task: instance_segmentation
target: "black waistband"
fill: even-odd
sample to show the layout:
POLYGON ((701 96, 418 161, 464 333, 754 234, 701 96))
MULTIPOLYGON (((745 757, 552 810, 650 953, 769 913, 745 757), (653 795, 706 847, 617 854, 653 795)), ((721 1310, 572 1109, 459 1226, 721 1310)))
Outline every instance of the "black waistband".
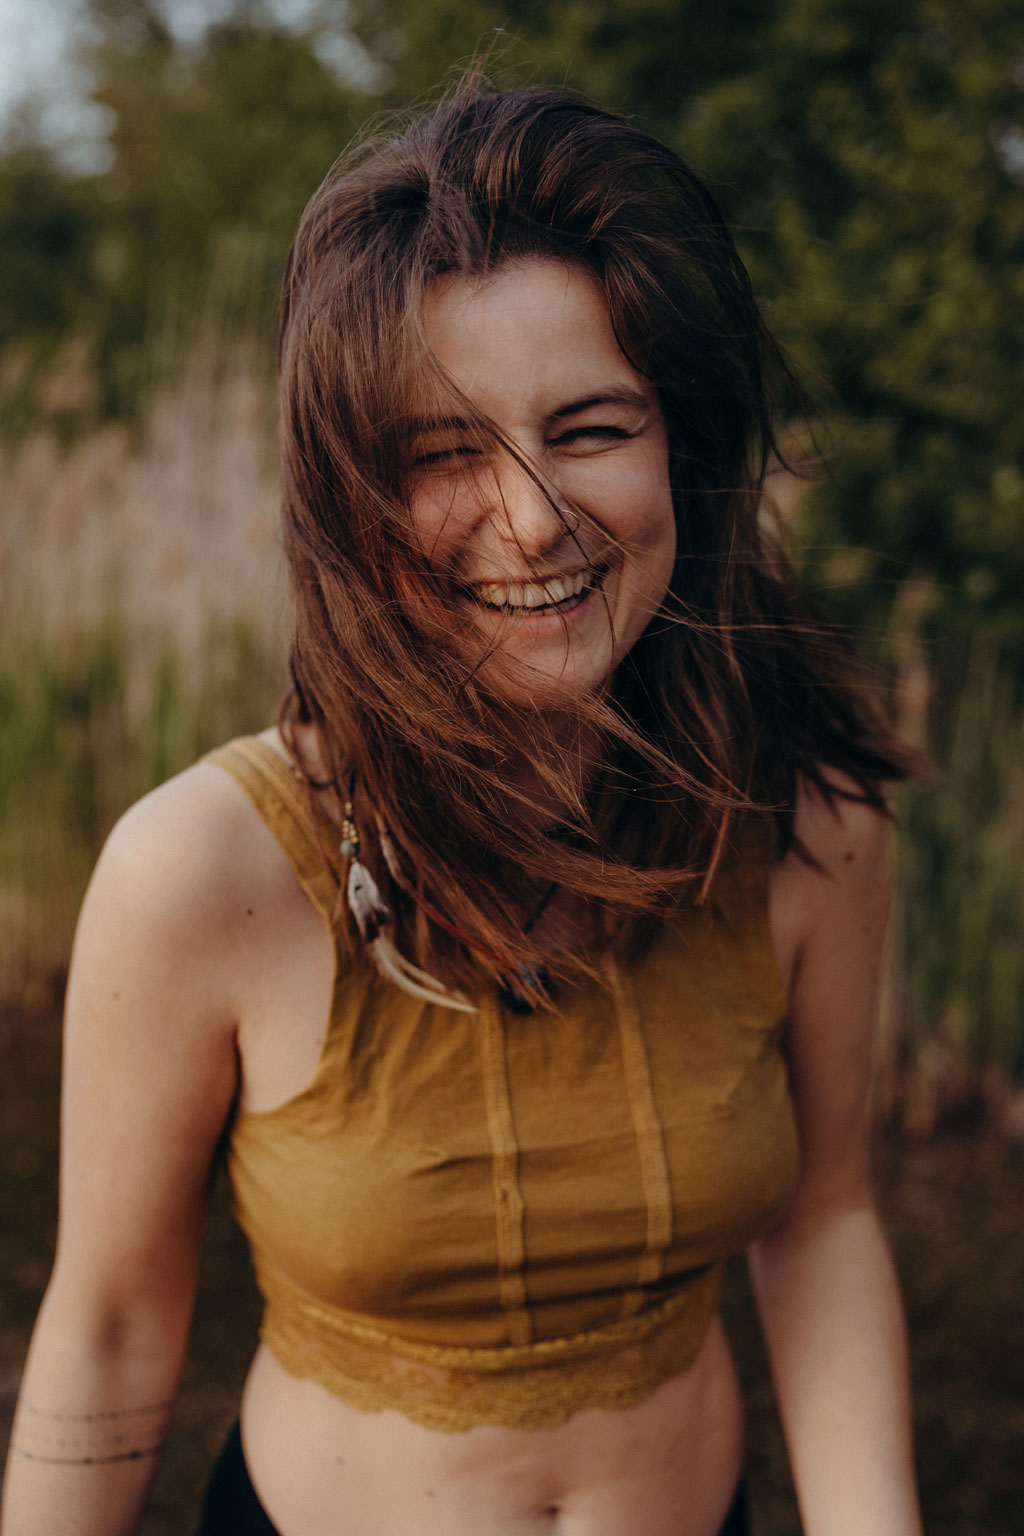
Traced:
POLYGON ((239 1424, 237 1419, 209 1478, 197 1536, 280 1536, 263 1507, 253 1486, 244 1457, 239 1424))

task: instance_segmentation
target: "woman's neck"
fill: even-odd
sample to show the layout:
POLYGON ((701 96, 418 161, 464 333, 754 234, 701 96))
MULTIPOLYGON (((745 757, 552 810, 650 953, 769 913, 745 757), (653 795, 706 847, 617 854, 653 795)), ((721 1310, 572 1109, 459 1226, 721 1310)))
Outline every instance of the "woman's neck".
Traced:
POLYGON ((597 746, 598 734, 594 728, 580 722, 578 718, 559 716, 544 719, 543 731, 534 736, 535 750, 516 752, 506 758, 504 769, 506 777, 525 798, 516 809, 531 824, 537 826, 551 825, 578 819, 583 797, 598 775, 600 762, 597 746))

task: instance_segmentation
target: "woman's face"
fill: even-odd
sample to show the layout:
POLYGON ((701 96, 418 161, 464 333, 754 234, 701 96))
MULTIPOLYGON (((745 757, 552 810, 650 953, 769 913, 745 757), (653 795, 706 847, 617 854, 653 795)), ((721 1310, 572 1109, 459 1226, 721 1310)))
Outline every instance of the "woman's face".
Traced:
POLYGON ((501 268, 485 278, 443 277, 429 291, 424 313, 427 337, 437 360, 461 391, 531 466, 532 475, 500 443, 484 440, 447 407, 416 423, 411 448, 410 506, 416 539, 434 567, 449 573, 458 588, 456 630, 469 655, 488 657, 482 666, 488 683, 522 702, 549 703, 598 689, 646 628, 662 602, 673 571, 676 541, 665 426, 655 390, 632 366, 617 345, 603 291, 585 270, 551 260, 531 259, 501 268))

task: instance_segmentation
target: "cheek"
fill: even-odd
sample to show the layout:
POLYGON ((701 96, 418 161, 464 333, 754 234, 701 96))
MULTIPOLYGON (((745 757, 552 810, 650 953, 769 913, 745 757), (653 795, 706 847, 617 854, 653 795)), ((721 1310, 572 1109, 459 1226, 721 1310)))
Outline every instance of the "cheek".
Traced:
POLYGON ((666 588, 671 577, 676 554, 677 540, 676 516, 668 470, 667 449, 663 454, 659 453, 655 463, 651 465, 648 478, 649 491, 650 527, 652 546, 663 567, 663 573, 666 588))
POLYGON ((674 518, 670 509, 651 529, 651 542, 635 563, 634 588, 636 599, 649 618, 660 609, 671 586, 676 561, 676 538, 674 518))
POLYGON ((617 502, 619 513, 617 533, 625 549, 650 569, 652 577, 663 575, 667 585, 675 560, 677 537, 675 514, 667 472, 656 465, 638 471, 620 487, 617 502))
POLYGON ((622 480, 617 488, 614 525, 608 529, 619 543, 624 555, 620 590, 622 598, 630 610, 636 605, 637 611, 628 621, 631 625, 650 619, 663 602, 673 577, 677 548, 677 533, 675 513, 667 472, 658 464, 637 467, 632 475, 622 480))
POLYGON ((454 563, 468 533, 471 520, 467 513, 464 496, 458 494, 455 485, 439 480, 417 490, 410 499, 409 512, 414 541, 435 570, 449 570, 454 563))

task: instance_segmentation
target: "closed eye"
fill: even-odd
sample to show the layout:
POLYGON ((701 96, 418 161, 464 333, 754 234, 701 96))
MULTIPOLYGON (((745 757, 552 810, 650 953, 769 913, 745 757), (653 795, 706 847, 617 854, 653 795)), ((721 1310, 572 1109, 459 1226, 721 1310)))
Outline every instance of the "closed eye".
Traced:
POLYGON ((577 444, 585 446, 588 440, 599 443, 607 443, 631 439, 638 434, 624 428, 612 425, 588 425, 573 428, 566 432, 560 434, 552 440, 552 447, 571 447, 577 444))

